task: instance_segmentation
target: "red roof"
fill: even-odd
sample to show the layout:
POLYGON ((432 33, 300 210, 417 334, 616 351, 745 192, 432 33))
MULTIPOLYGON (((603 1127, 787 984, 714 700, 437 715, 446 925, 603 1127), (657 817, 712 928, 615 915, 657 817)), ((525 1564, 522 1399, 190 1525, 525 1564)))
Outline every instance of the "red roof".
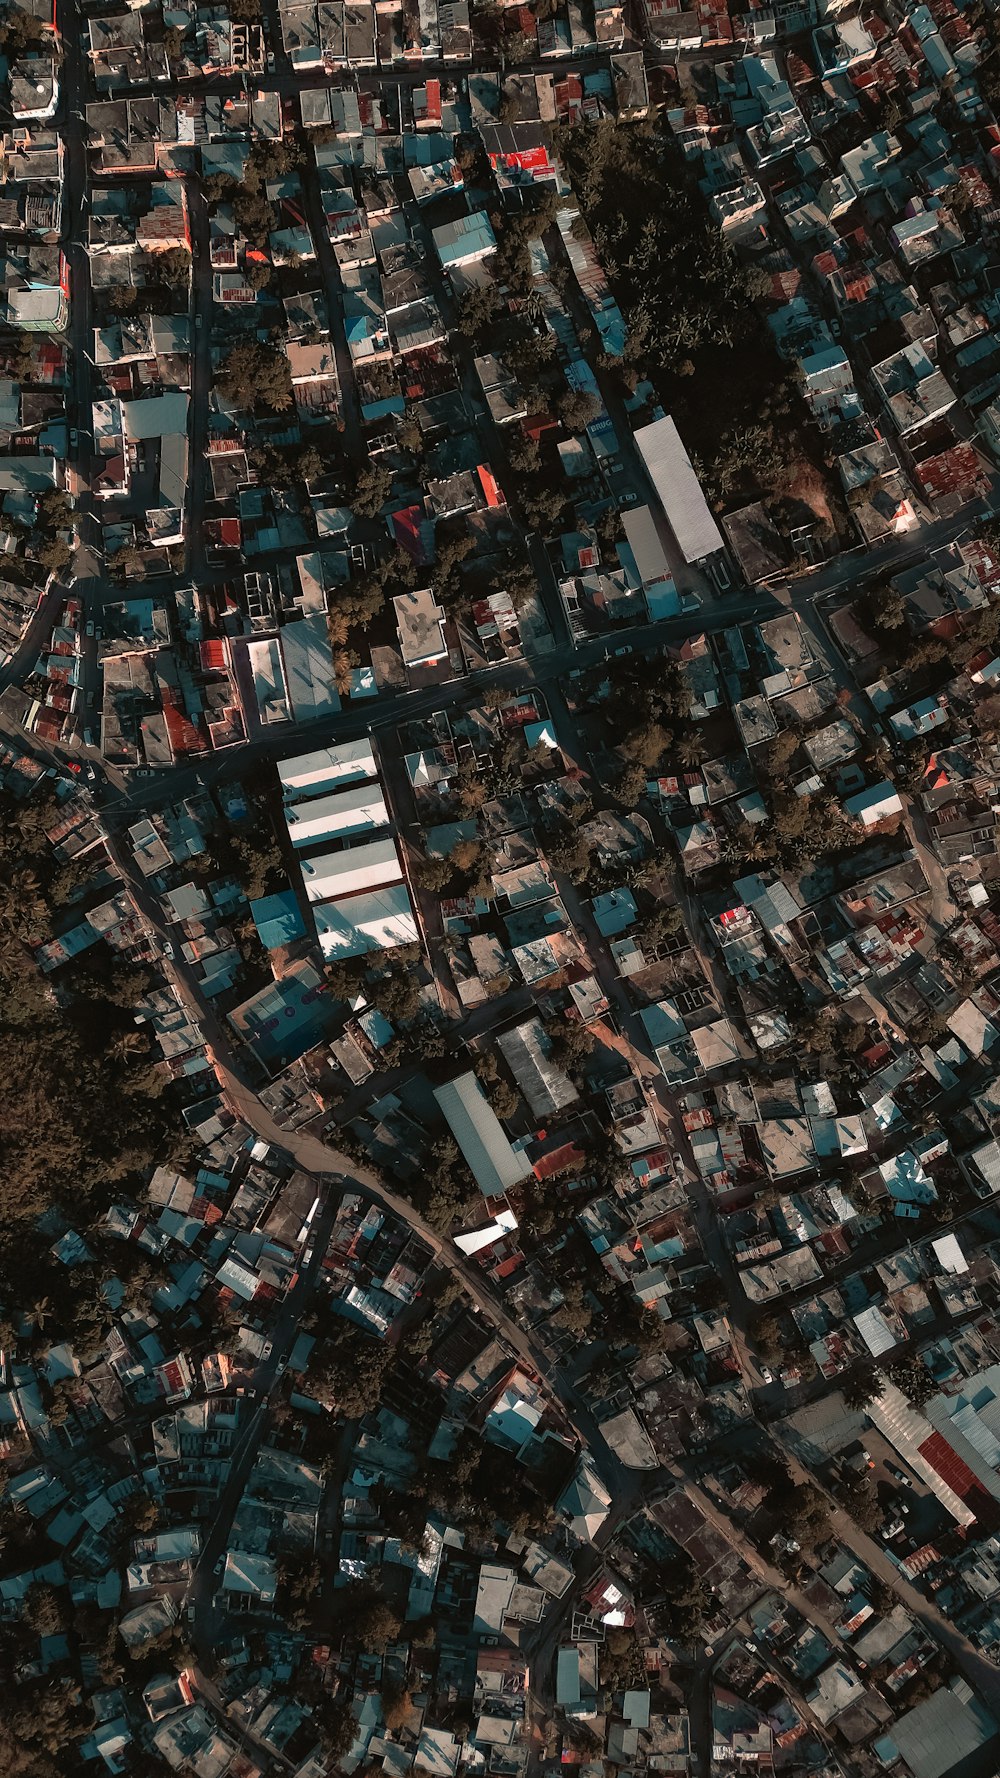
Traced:
POLYGON ((568 1167, 582 1167, 586 1160, 586 1152, 575 1142, 571 1141, 544 1155, 533 1163, 533 1170, 537 1179, 544 1179, 568 1167))
POLYGON ((485 499, 488 507, 495 508, 505 504, 504 498, 497 481, 488 466, 480 464, 477 468, 477 472, 485 499))
POLYGON ((998 1503, 992 1503, 989 1496, 971 1469, 958 1455, 940 1432, 936 1431, 918 1447, 919 1453, 953 1492, 975 1510, 978 1517, 982 1509, 980 1503, 985 1502, 988 1509, 991 1503, 995 1511, 1000 1511, 998 1503))

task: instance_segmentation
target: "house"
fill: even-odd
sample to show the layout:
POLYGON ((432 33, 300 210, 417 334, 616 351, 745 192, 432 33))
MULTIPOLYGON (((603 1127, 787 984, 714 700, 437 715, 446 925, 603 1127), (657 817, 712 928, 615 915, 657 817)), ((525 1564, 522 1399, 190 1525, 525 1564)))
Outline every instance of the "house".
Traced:
POLYGON ((496 251, 496 241, 487 215, 480 211, 463 215, 451 222, 441 224, 431 229, 433 243, 443 269, 449 271, 484 260, 496 251))
POLYGON ((898 793, 891 783, 883 781, 845 798, 843 804, 845 814, 865 827, 871 827, 884 820, 890 820, 902 815, 903 805, 898 793))
POLYGON ((403 663, 407 671, 437 667, 448 661, 448 649, 445 637, 445 614, 429 589, 394 596, 393 603, 403 663))

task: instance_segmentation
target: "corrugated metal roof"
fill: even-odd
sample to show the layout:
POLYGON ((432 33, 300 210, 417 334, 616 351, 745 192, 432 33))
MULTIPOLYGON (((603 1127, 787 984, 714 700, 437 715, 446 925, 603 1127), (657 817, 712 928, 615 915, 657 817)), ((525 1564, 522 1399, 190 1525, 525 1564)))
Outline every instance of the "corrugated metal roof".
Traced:
POLYGON ((471 1071, 434 1090, 434 1096, 483 1194, 488 1197, 498 1196, 531 1175, 531 1167, 522 1155, 516 1154, 505 1134, 475 1075, 471 1071))
POLYGON ((898 1343, 896 1335, 892 1331, 879 1309, 873 1307, 857 1313, 853 1318, 858 1330, 873 1356, 877 1357, 893 1349, 898 1343))
POLYGON ((647 471, 685 560, 692 563, 724 550, 725 543, 707 503, 693 466, 672 418, 666 416, 634 432, 635 442, 642 455, 647 471))

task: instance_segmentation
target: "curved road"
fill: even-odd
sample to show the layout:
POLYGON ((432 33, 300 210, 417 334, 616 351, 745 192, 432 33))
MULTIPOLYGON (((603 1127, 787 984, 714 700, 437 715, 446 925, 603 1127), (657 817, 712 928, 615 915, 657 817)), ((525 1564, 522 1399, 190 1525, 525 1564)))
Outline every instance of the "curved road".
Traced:
MULTIPOLYGON (((519 1359, 546 1383, 581 1444, 588 1449, 614 1500, 613 1523, 620 1523, 664 1486, 682 1484, 703 1513, 736 1543, 768 1585, 779 1585, 797 1607, 814 1616, 805 1599, 746 1542, 714 1501, 678 1467, 653 1471, 629 1471, 607 1444, 594 1415, 569 1377, 553 1367, 531 1337, 492 1296, 481 1273, 375 1172, 310 1135, 286 1131, 277 1124, 237 1068, 228 1036, 182 960, 165 963, 188 1013, 197 1020, 213 1056, 220 1083, 234 1112, 260 1137, 286 1153, 304 1170, 350 1189, 356 1188, 419 1233, 439 1262, 457 1276, 483 1316, 506 1341, 519 1359)), ((271 1351, 254 1378, 261 1399, 243 1433, 193 1584, 196 1647, 207 1652, 207 1665, 221 1620, 213 1605, 213 1567, 223 1553, 234 1514, 254 1460, 265 1425, 267 1395, 294 1340, 301 1298, 314 1284, 332 1224, 336 1198, 327 1191, 316 1232, 312 1262, 287 1297, 272 1337, 271 1351)), ((866 1567, 890 1587, 925 1630, 944 1650, 1000 1716, 1000 1673, 944 1615, 899 1573, 886 1552, 831 1499, 831 1518, 836 1535, 866 1567)), ((108 846, 145 919, 161 938, 167 937, 161 909, 112 840, 108 846)), ((782 1446, 786 1460, 804 1483, 816 1481, 782 1446)))

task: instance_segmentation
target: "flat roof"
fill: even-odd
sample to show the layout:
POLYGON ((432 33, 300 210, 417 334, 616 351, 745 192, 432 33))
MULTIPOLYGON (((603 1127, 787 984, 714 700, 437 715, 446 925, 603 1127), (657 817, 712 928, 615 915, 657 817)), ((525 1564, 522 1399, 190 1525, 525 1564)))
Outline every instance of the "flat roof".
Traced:
POLYGON ((371 741, 363 739, 294 756, 278 762, 278 771, 285 802, 293 802, 304 797, 315 796, 343 785, 375 777, 377 773, 371 741))
POLYGON ((378 830, 388 826, 388 812, 380 786, 376 783, 366 783, 285 807, 286 821, 293 847, 301 849, 324 839, 351 837, 369 830, 378 830))
POLYGON ((411 944, 418 940, 419 933, 406 885, 400 882, 369 893, 362 893, 315 906, 314 914, 319 941, 324 960, 330 961, 411 944))
POLYGON ((370 890, 401 880, 403 873, 395 842, 391 837, 341 851, 325 853, 311 859, 302 859, 301 868, 309 902, 319 903, 364 890, 370 890))

